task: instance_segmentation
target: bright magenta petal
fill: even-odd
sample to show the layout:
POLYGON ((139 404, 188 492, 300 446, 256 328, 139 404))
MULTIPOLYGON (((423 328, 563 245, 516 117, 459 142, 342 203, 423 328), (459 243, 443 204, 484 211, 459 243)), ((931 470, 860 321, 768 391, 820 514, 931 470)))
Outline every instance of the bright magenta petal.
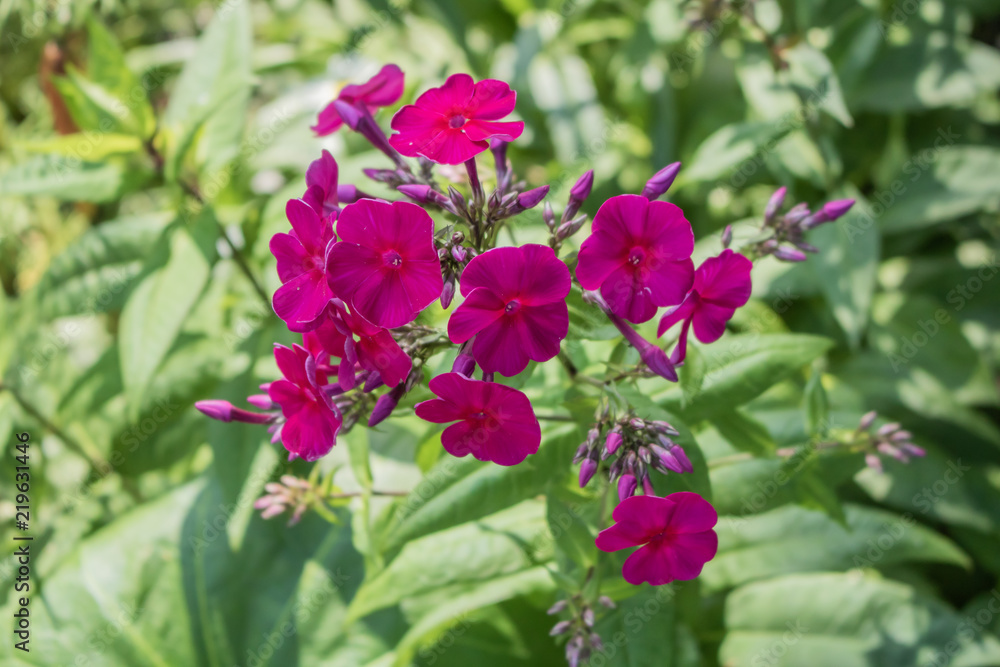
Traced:
POLYGON ((322 271, 314 270, 302 274, 283 284, 273 295, 272 304, 276 314, 290 326, 297 325, 295 330, 301 331, 315 323, 322 314, 333 297, 333 293, 322 271))
POLYGON ((734 309, 705 302, 701 302, 695 311, 693 317, 693 325, 695 334, 699 341, 706 343, 710 343, 719 339, 725 331, 726 322, 734 315, 734 309))
POLYGON ((400 347, 387 330, 383 329, 373 336, 360 337, 357 345, 358 359, 362 367, 379 373, 383 382, 390 387, 395 387, 406 378, 412 367, 412 360, 400 347))
POLYGON ((654 257, 648 264, 649 271, 643 274, 643 284, 650 289, 651 300, 658 306, 671 306, 682 302, 691 288, 694 280, 694 269, 692 261, 688 259, 680 261, 659 261, 654 257))
POLYGON ((286 203, 286 215, 297 237, 308 254, 312 256, 321 256, 326 249, 326 245, 331 235, 324 227, 325 223, 310 205, 299 199, 292 199, 286 203))
POLYGON ((564 301, 571 288, 571 276, 565 264, 557 258, 554 252, 550 247, 537 244, 527 244, 519 248, 523 258, 523 272, 520 276, 520 302, 525 305, 539 305, 559 301, 564 301))
POLYGON ((335 443, 337 433, 341 425, 341 420, 332 412, 312 402, 294 415, 282 426, 281 433, 282 442, 286 449, 307 461, 316 461, 330 451, 335 443))
POLYGON ((672 517, 670 528, 671 532, 678 533, 696 533, 710 530, 717 524, 718 516, 714 507, 699 494, 691 492, 678 492, 667 497, 676 504, 672 517))
POLYGON ((528 355, 522 344, 522 335, 516 319, 504 316, 478 334, 473 344, 473 356, 485 372, 498 372, 510 378, 526 369, 529 361, 528 355))
POLYGON ((582 287, 588 290, 597 290, 608 277, 612 273, 624 265, 629 251, 623 244, 619 243, 615 236, 607 232, 597 231, 583 241, 579 254, 576 275, 582 287))
POLYGON ((649 320, 655 315, 657 308, 649 289, 638 280, 635 270, 631 265, 625 264, 611 273, 601 286, 601 294, 613 312, 633 323, 641 323, 649 320))
POLYGON ((387 270, 374 273, 361 283, 350 298, 352 306, 361 316, 380 327, 393 328, 409 323, 415 318, 417 313, 413 308, 399 272, 387 270))
POLYGON ((661 319, 658 328, 657 337, 661 337, 665 333, 677 323, 689 318, 698 304, 698 298, 697 294, 689 294, 682 303, 668 310, 661 319))
POLYGON ((512 90, 508 84, 502 81, 493 79, 486 79, 475 84, 474 92, 468 106, 469 111, 474 118, 486 120, 499 120, 512 112, 516 104, 516 92, 512 90))
POLYGON ((309 269, 307 261, 309 257, 299 240, 289 234, 279 233, 272 236, 269 246, 271 252, 277 260, 277 273, 283 283, 305 272, 309 269))
POLYGON ((513 121, 505 122, 478 120, 474 119, 466 123, 462 128, 470 140, 479 141, 497 138, 506 141, 514 141, 523 133, 524 125, 523 121, 513 121))
POLYGON ((566 336, 568 332, 568 307, 564 301, 536 306, 523 306, 519 313, 518 329, 522 345, 529 358, 538 362, 544 362, 554 357, 558 354, 561 342, 566 336))
POLYGON ((453 343, 459 344, 463 343, 493 323, 504 314, 505 303, 485 288, 477 288, 468 295, 465 300, 452 314, 448 324, 448 334, 453 343))
POLYGON ((463 412, 455 404, 449 401, 438 399, 432 399, 416 404, 415 408, 415 412, 418 417, 426 421, 434 423, 449 423, 463 418, 463 412))
POLYGON ((677 261, 690 258, 694 247, 694 237, 692 227, 685 217, 682 210, 672 203, 660 201, 654 201, 649 203, 646 220, 646 226, 643 237, 649 239, 649 245, 658 256, 666 260, 677 261))

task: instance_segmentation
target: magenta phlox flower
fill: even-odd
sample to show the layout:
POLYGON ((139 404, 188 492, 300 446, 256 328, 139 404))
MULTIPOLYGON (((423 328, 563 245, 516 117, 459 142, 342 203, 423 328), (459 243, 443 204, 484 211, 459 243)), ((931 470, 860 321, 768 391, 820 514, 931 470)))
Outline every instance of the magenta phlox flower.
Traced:
POLYGON ((365 83, 348 85, 341 90, 337 98, 323 109, 319 114, 317 122, 311 129, 320 137, 333 133, 345 122, 337 108, 345 103, 359 110, 363 110, 369 114, 374 113, 377 108, 392 105, 401 97, 404 87, 404 76, 399 67, 393 64, 387 64, 375 75, 365 83))
POLYGON ((478 460, 489 461, 506 466, 516 465, 538 450, 542 431, 528 399, 521 391, 498 383, 471 379, 454 372, 435 376, 428 386, 439 398, 421 402, 415 406, 416 414, 424 420, 435 423, 458 422, 445 429, 441 436, 443 448, 454 456, 463 457, 471 453, 478 460))
POLYGON ((318 382, 315 358, 303 347, 295 344, 292 349, 275 344, 275 359, 283 378, 270 383, 267 390, 271 401, 279 406, 285 420, 280 431, 281 442, 290 453, 290 458, 300 457, 308 461, 314 461, 327 454, 333 447, 342 422, 342 415, 318 382))
POLYGON ((440 262, 433 240, 434 224, 428 213, 419 206, 406 202, 389 202, 371 199, 363 199, 345 207, 339 217, 336 228, 341 240, 332 246, 328 260, 329 284, 339 297, 364 319, 379 327, 394 328, 411 322, 420 311, 438 298, 444 288, 440 262))
POLYGON ((511 377, 523 371, 531 360, 543 362, 556 356, 561 342, 568 333, 568 310, 565 300, 571 288, 571 277, 568 269, 548 246, 529 244, 519 247, 495 248, 473 258, 465 268, 460 279, 460 289, 466 300, 452 313, 448 327, 449 338, 456 344, 464 343, 473 337, 472 355, 485 372, 498 372, 511 377))
POLYGON ((292 226, 291 232, 274 234, 270 242, 270 249, 277 261, 277 272, 283 284, 275 293, 272 300, 274 311, 288 326, 292 331, 300 332, 309 331, 315 327, 334 295, 326 276, 328 254, 336 240, 331 219, 322 216, 302 199, 291 199, 286 206, 286 214, 292 226))
POLYGON ((624 562, 623 576, 630 584, 637 585, 647 582, 653 585, 667 584, 675 580, 690 580, 699 576, 705 563, 713 559, 718 549, 718 537, 713 529, 718 519, 715 508, 698 494, 690 492, 678 492, 664 498, 648 495, 633 495, 620 502, 613 512, 614 525, 600 532, 595 545, 604 552, 612 552, 639 546, 624 562))
POLYGON ((411 157, 423 156, 437 163, 455 165, 467 161, 488 148, 490 139, 495 138, 510 142, 518 138, 523 131, 524 123, 520 121, 500 121, 514 110, 517 94, 505 82, 489 79, 476 82, 466 73, 451 75, 442 86, 425 91, 413 104, 402 107, 391 120, 391 127, 398 132, 390 138, 390 144, 403 155, 411 157))
POLYGON ((746 304, 750 296, 752 288, 751 277, 752 262, 741 254, 726 248, 719 256, 706 259, 697 269, 692 289, 681 304, 668 311, 660 321, 657 335, 661 336, 679 321, 683 324, 677 345, 670 358, 674 364, 680 363, 685 357, 689 330, 693 324, 695 336, 703 343, 710 343, 719 339, 725 331, 726 324, 733 316, 736 309, 746 304))
POLYGON ((338 166, 336 161, 330 153, 324 149, 320 158, 312 162, 306 170, 306 181, 307 189, 302 199, 322 217, 334 216, 339 211, 338 202, 339 187, 338 182, 338 166))
POLYGON ((646 322, 654 316, 658 307, 669 306, 680 303, 692 285, 694 270, 690 257, 694 246, 693 232, 681 209, 668 202, 650 201, 644 196, 626 194, 610 198, 599 209, 593 222, 591 235, 583 242, 579 254, 576 276, 584 289, 598 291, 616 314, 634 323, 646 322))

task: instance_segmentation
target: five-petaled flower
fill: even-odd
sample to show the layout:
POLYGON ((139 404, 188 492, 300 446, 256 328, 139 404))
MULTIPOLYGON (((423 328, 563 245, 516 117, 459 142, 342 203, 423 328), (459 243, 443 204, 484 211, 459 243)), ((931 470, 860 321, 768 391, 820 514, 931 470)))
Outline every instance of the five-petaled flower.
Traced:
POLYGON ((402 154, 411 157, 422 156, 441 164, 461 164, 487 149, 491 138, 513 141, 521 135, 525 124, 521 121, 499 121, 514 110, 517 95, 505 82, 489 79, 475 83, 471 76, 463 73, 450 76, 443 86, 426 91, 413 104, 402 107, 393 117, 390 127, 398 132, 390 138, 390 145, 402 154))
POLYGON ((393 64, 387 64, 365 84, 352 84, 343 88, 336 99, 325 107, 319 114, 317 124, 310 128, 319 136, 328 135, 336 131, 345 122, 337 108, 346 103, 361 111, 372 113, 378 108, 394 104, 401 97, 404 87, 404 76, 399 67, 393 64))
POLYGON ((315 358, 299 344, 290 348, 275 344, 274 356, 283 379, 271 382, 267 389, 270 399, 279 406, 286 421, 281 426, 280 437, 283 445, 290 453, 290 458, 300 457, 307 461, 315 461, 328 453, 335 444, 337 435, 342 423, 342 415, 318 382, 315 358))
POLYGON ((634 323, 646 322, 654 316, 658 307, 675 305, 681 302, 692 285, 694 268, 690 258, 694 245, 693 231, 680 208, 668 202, 650 201, 643 196, 626 194, 610 198, 599 209, 594 219, 591 234, 581 245, 576 273, 581 286, 588 290, 600 290, 601 295, 616 314, 634 323))
POLYGON ((331 218, 323 217, 302 199, 291 199, 286 206, 286 214, 292 226, 292 232, 275 234, 270 241, 270 249, 277 261, 277 272, 283 284, 273 295, 272 304, 275 312, 288 326, 292 331, 303 332, 315 327, 334 294, 328 282, 326 273, 328 254, 336 239, 334 234, 331 218))
POLYGON ((692 289, 682 303, 668 311, 660 321, 657 335, 661 336, 678 322, 684 321, 677 345, 670 360, 676 365, 685 359, 689 329, 693 323, 695 335, 701 343, 710 343, 719 339, 725 331, 725 325, 733 316, 736 309, 746 304, 750 296, 752 287, 750 274, 752 267, 750 259, 727 248, 719 256, 706 259, 697 269, 692 289))
POLYGON ((478 460, 491 461, 500 465, 511 466, 520 463, 529 455, 537 452, 541 437, 541 430, 528 398, 520 391, 502 384, 471 379, 453 372, 436 376, 430 380, 429 387, 439 398, 421 402, 415 406, 417 416, 429 422, 440 423, 458 422, 446 428, 441 435, 443 448, 454 456, 463 457, 471 453, 478 460))
POLYGON ((616 523, 600 532, 596 540, 596 546, 603 551, 610 552, 641 546, 626 559, 623 568, 623 578, 635 586, 647 582, 653 585, 663 585, 675 580, 689 580, 697 577, 706 563, 714 558, 718 545, 718 537, 713 529, 717 522, 717 514, 713 506, 695 492, 678 492, 664 498, 648 495, 627 497, 614 509, 613 518, 616 523))
POLYGON ((476 257, 465 267, 460 280, 460 288, 465 300, 453 313, 448 325, 448 334, 453 343, 460 344, 476 336, 472 349, 473 356, 485 372, 498 372, 506 376, 516 375, 527 367, 529 360, 545 361, 557 355, 560 343, 568 333, 568 310, 565 299, 571 289, 571 277, 568 269, 549 247, 534 244, 518 247, 495 248, 476 257))
POLYGON ((339 216, 337 231, 341 240, 333 245, 329 254, 329 284, 341 299, 366 320, 379 327, 394 328, 411 322, 418 313, 441 295, 443 284, 440 262, 433 240, 434 224, 429 214, 419 206, 406 202, 391 203, 382 200, 364 199, 345 207, 339 216))

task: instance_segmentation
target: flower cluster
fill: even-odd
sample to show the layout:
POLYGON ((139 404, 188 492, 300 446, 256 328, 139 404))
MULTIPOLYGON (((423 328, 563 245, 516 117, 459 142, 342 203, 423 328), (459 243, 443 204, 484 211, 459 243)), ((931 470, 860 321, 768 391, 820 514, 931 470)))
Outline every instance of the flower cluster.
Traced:
MULTIPOLYGON (((626 374, 678 380, 676 368, 684 362, 690 330, 702 344, 719 340, 735 311, 749 300, 751 259, 771 253, 784 260, 809 247, 802 239, 804 230, 843 214, 851 203, 831 202, 812 215, 801 204, 777 221, 785 189, 773 197, 764 219, 771 236, 739 252, 727 249, 695 266, 693 228, 678 205, 659 200, 675 180, 681 164, 670 164, 651 178, 639 194, 616 195, 601 203, 575 260, 559 258, 561 247, 586 225, 587 215, 579 213, 593 189, 594 173, 588 170, 574 183, 559 219, 546 201, 540 215, 548 229, 549 245, 498 246, 498 233, 511 219, 542 204, 550 190, 548 185, 532 188, 517 178, 507 158, 507 145, 523 134, 524 122, 510 119, 517 95, 505 82, 456 74, 394 113, 389 137, 374 117, 380 108, 396 104, 403 92, 403 72, 389 64, 365 84, 347 86, 321 113, 313 130, 322 136, 346 125, 391 159, 393 168, 364 169, 364 174, 399 197, 375 198, 351 184, 340 184, 337 161, 326 150, 306 171, 306 191, 285 206, 290 229, 269 240, 281 286, 273 295, 273 309, 302 343, 274 348, 279 377, 247 399, 257 412, 216 400, 200 401, 196 407, 212 418, 265 425, 291 458, 315 461, 329 453, 342 433, 364 418, 373 427, 389 417, 415 388, 425 386, 436 397, 414 404, 416 416, 444 427, 440 438, 446 453, 512 467, 539 451, 542 431, 528 395, 502 381, 558 357, 570 323, 567 299, 576 281, 585 301, 604 313, 638 354, 639 364, 626 374), (665 345, 645 338, 634 328, 661 314, 657 339, 675 329, 678 337, 665 345), (428 378, 427 360, 450 348, 455 356, 451 371, 428 378), (444 331, 422 312, 436 302, 450 314, 444 331), (450 185, 435 174, 436 165, 463 165, 468 180, 456 187, 458 171, 449 166, 450 185), (489 150, 496 173, 482 180, 476 157, 489 150)), ((695 577, 716 551, 715 510, 696 493, 656 497, 650 473, 689 473, 694 469, 669 423, 644 419, 627 406, 613 412, 604 396, 596 420, 577 456, 580 486, 586 486, 603 465, 620 498, 612 526, 600 533, 595 546, 608 552, 637 546, 622 571, 629 582, 658 584, 695 577)), ((306 485, 274 483, 257 505, 268 517, 293 507, 296 520, 310 503, 306 485)), ((600 644, 586 605, 567 651, 579 659, 600 644)))

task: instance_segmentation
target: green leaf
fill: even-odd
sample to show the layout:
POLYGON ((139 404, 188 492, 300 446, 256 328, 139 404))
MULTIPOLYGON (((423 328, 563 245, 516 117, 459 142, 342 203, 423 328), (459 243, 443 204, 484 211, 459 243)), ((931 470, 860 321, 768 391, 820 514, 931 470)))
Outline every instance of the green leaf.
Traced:
POLYGON ((877 229, 870 229, 860 237, 854 232, 863 222, 867 204, 859 192, 852 188, 842 194, 859 201, 841 220, 823 225, 811 233, 809 241, 820 249, 820 253, 811 259, 807 264, 814 274, 836 320, 847 335, 850 345, 855 348, 859 345, 866 326, 876 284, 878 267, 881 256, 881 238, 877 229))
POLYGON ((774 453, 777 447, 771 435, 765 426, 742 410, 736 409, 729 411, 721 411, 714 414, 711 420, 712 424, 725 439, 735 448, 759 456, 766 456, 774 453))
POLYGON ((49 153, 72 157, 98 161, 113 155, 136 153, 143 150, 143 143, 139 137, 124 134, 106 133, 88 133, 82 132, 42 139, 15 142, 15 147, 31 153, 49 153))
POLYGON ((706 565, 701 577, 702 583, 713 591, 741 585, 752 581, 795 572, 844 570, 866 567, 884 567, 907 562, 932 562, 952 564, 967 568, 971 566, 970 558, 949 539, 920 524, 911 513, 901 515, 857 505, 846 505, 846 528, 822 513, 795 506, 788 506, 750 517, 721 517, 716 529, 719 536, 718 556, 706 565))
POLYGON ((737 667, 756 667, 764 662, 775 667, 789 667, 807 664, 814 667, 869 667, 873 665, 892 665, 896 667, 931 667, 939 656, 948 656, 948 664, 985 667, 1000 662, 1000 642, 992 634, 971 632, 962 617, 944 603, 916 591, 907 585, 858 574, 810 574, 784 577, 742 587, 728 597, 725 610, 726 635, 719 652, 720 663, 737 667))
POLYGON ((823 53, 804 42, 800 42, 793 47, 783 52, 783 58, 789 63, 789 74, 792 84, 799 88, 807 106, 821 109, 846 127, 852 127, 854 122, 845 102, 839 81, 831 63, 823 53))
POLYGON ((102 163, 82 162, 77 158, 49 155, 33 158, 9 168, 0 175, 0 195, 51 196, 67 201, 82 201, 99 203, 118 199, 127 188, 137 186, 147 175, 139 171, 127 176, 119 163, 102 163))
POLYGON ((87 73, 92 81, 104 88, 117 98, 127 111, 128 120, 126 124, 135 128, 138 136, 144 139, 148 138, 154 133, 156 122, 154 113, 148 98, 148 86, 142 84, 126 64, 125 56, 118 42, 106 27, 94 17, 90 17, 87 22, 88 46, 87 73))
POLYGON ((1000 203, 1000 196, 990 175, 1000 170, 1000 149, 986 146, 952 145, 961 138, 948 126, 939 129, 939 138, 934 147, 906 162, 891 187, 876 192, 865 211, 867 216, 854 225, 849 240, 867 243, 869 235, 858 238, 874 219, 885 234, 899 234, 927 227, 987 209, 995 209, 1000 203))
POLYGON ((96 664, 118 667, 192 665, 198 664, 193 638, 195 626, 186 603, 182 583, 184 576, 180 553, 182 527, 185 517, 202 487, 196 483, 181 487, 158 499, 143 505, 81 542, 74 553, 47 577, 42 592, 32 599, 32 654, 43 664, 74 664, 82 656, 96 664))
POLYGON ((532 568, 550 559, 552 555, 552 540, 545 518, 544 503, 532 500, 520 503, 508 509, 475 522, 465 524, 409 541, 386 568, 364 583, 350 604, 348 620, 356 620, 377 610, 397 604, 405 599, 452 585, 464 586, 493 579, 532 568))
POLYGON ((616 328, 596 305, 587 303, 583 300, 581 290, 575 284, 566 298, 569 316, 569 325, 568 340, 611 340, 617 338, 620 334, 616 328))
POLYGON ((539 452, 516 466, 506 467, 480 462, 469 457, 462 459, 446 456, 430 470, 414 492, 391 507, 392 516, 379 532, 383 550, 388 552, 398 548, 406 542, 430 533, 486 516, 542 493, 551 480, 557 479, 560 470, 566 470, 582 437, 575 429, 563 429, 555 433, 545 433, 539 452))
POLYGON ((100 312, 121 308, 130 283, 141 270, 142 260, 150 255, 155 243, 173 216, 170 212, 121 218, 103 223, 90 229, 53 260, 36 290, 42 316, 48 319, 70 315, 100 312))
POLYGON ((592 659, 591 664, 601 664, 610 667, 686 667, 699 664, 696 659, 693 664, 684 654, 682 629, 677 623, 677 604, 676 600, 677 584, 653 587, 643 586, 633 595, 619 602, 617 608, 605 614, 596 624, 595 630, 602 638, 604 647, 600 654, 604 660, 592 659))
MULTIPOLYGON (((180 165, 196 132, 195 161, 203 175, 210 175, 236 157, 244 131, 245 117, 253 83, 252 66, 252 29, 248 3, 238 2, 220 6, 208 27, 199 39, 197 49, 185 65, 175 86, 163 118, 164 125, 180 140, 169 157, 170 163, 180 165)), ((170 172, 177 173, 176 165, 170 172)))
POLYGON ((712 416, 717 412, 745 404, 826 352, 833 342, 823 337, 801 334, 744 334, 725 337, 718 342, 701 350, 705 358, 706 370, 700 393, 685 401, 680 388, 672 387, 654 400, 671 412, 682 413, 688 421, 712 416))
POLYGON ((728 125, 719 129, 701 143, 688 166, 681 171, 679 179, 683 182, 711 181, 731 176, 735 179, 738 175, 745 181, 738 168, 752 161, 759 150, 764 154, 773 149, 779 139, 789 132, 791 125, 766 122, 748 122, 728 125))
POLYGON ((119 335, 119 345, 123 383, 132 409, 137 410, 156 371, 174 343, 186 316, 198 299, 208 280, 214 259, 214 247, 207 234, 215 229, 206 219, 210 214, 207 210, 190 231, 183 227, 171 227, 165 233, 163 251, 149 261, 130 294, 122 312, 119 335))

